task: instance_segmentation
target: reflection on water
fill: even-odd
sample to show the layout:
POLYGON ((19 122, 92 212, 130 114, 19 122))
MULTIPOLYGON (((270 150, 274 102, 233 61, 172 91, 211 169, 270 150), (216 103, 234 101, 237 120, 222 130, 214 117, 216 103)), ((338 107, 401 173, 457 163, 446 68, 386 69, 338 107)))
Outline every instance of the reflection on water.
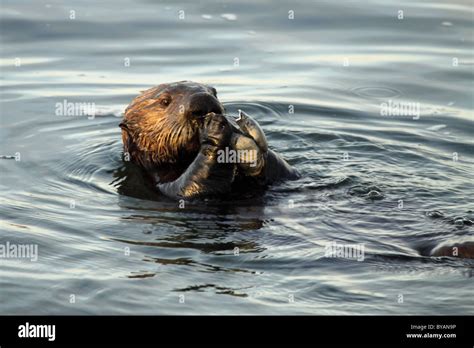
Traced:
POLYGON ((0 243, 37 244, 39 261, 9 260, 0 261, 0 298, 0 312, 10 314, 390 314, 474 314, 472 294, 473 259, 447 256, 453 246, 472 251, 474 220, 472 89, 472 3, 462 0, 443 3, 432 1, 276 1, 250 2, 140 1, 131 6, 127 1, 91 5, 82 1, 66 6, 60 1, 1 1, 0 151, 1 221, 0 243), (303 174, 301 179, 275 186, 265 192, 186 204, 184 208, 154 192, 137 168, 121 160, 121 139, 118 124, 125 105, 141 91, 159 83, 186 79, 215 85, 229 113, 236 114, 239 108, 256 118, 266 132, 269 144, 303 174), (364 246, 364 260, 326 257, 325 247, 332 242, 364 246), (95 103, 96 117, 57 115, 56 104, 63 103, 95 103), (383 103, 419 103, 419 117, 380 114, 383 103), (76 295, 76 303, 69 303, 70 294, 76 295), (397 302, 402 293, 406 303, 397 302))

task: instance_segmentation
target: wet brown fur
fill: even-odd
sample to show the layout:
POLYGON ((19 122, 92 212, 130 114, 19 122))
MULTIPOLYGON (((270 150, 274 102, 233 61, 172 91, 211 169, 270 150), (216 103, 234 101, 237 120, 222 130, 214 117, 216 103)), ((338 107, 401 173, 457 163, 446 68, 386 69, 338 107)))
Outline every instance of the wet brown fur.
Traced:
MULTIPOLYGON (((199 142, 197 121, 189 116, 186 111, 190 106, 190 97, 195 93, 208 93, 216 97, 215 88, 204 85, 186 81, 176 83, 164 84, 148 89, 134 99, 126 109, 123 121, 120 125, 122 129, 122 137, 125 154, 129 154, 131 160, 146 169, 166 168, 166 172, 172 172, 171 167, 181 172, 190 164, 198 152, 200 146, 199 142), (170 105, 165 105, 167 100, 171 100, 170 105)), ((175 173, 174 178, 181 173, 175 173)))

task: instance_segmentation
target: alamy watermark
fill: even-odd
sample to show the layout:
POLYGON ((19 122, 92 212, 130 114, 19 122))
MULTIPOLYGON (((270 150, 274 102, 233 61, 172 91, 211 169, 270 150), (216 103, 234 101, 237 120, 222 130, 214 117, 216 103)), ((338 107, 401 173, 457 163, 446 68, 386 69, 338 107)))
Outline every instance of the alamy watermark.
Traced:
POLYGON ((365 249, 364 244, 341 244, 336 242, 332 242, 325 245, 325 257, 336 258, 356 259, 358 261, 364 261, 365 253, 365 249))
POLYGON ((217 163, 250 163, 250 167, 255 167, 257 164, 257 158, 258 158, 256 150, 238 150, 230 149, 227 147, 224 149, 219 149, 217 152, 218 157, 217 158, 217 163))
POLYGON ((61 102, 57 102, 55 105, 55 114, 58 116, 87 116, 88 119, 94 119, 96 114, 96 108, 95 103, 81 102, 71 102, 65 99, 61 102))
POLYGON ((19 325, 18 330, 18 338, 46 338, 50 341, 55 341, 55 325, 45 325, 31 324, 27 321, 24 325, 19 325))
POLYGON ((21 244, 11 243, 8 241, 4 244, 0 244, 0 259, 30 259, 30 261, 36 262, 38 259, 38 245, 34 244, 21 244))
POLYGON ((394 116, 411 117, 415 120, 418 120, 420 117, 420 103, 416 102, 408 102, 388 100, 388 102, 380 103, 380 116, 394 116))

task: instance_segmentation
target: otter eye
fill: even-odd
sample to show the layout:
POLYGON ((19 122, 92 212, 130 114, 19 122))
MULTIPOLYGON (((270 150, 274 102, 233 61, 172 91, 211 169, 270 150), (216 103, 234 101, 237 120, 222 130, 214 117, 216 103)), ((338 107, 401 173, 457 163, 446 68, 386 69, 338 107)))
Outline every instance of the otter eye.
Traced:
POLYGON ((171 98, 167 97, 165 98, 163 98, 160 102, 160 104, 166 107, 167 106, 171 103, 171 98))

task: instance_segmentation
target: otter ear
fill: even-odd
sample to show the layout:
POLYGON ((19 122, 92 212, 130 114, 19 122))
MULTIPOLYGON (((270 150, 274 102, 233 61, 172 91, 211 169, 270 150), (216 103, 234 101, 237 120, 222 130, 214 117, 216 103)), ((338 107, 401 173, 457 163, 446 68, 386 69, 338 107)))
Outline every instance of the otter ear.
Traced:
POLYGON ((127 124, 125 122, 121 122, 118 126, 122 129, 127 131, 129 130, 127 124))
POLYGON ((214 86, 209 86, 210 91, 211 90, 215 97, 217 97, 217 92, 216 88, 212 87, 214 86))

